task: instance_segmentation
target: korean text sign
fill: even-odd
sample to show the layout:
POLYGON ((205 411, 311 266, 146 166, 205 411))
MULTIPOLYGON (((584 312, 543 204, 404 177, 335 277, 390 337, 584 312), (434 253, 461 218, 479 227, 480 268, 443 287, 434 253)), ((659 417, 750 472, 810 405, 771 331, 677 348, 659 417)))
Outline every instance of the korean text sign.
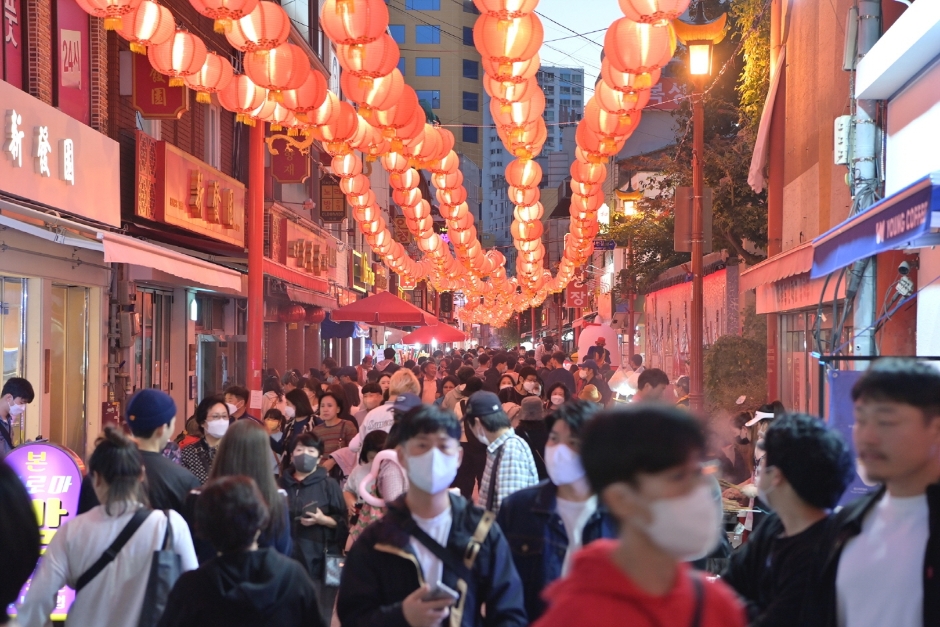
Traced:
MULTIPOLYGON (((45 552, 55 535, 63 525, 77 515, 83 473, 79 460, 71 451, 50 443, 30 443, 15 448, 4 460, 14 470, 24 483, 31 498, 40 528, 41 552, 45 552)), ((52 620, 64 620, 69 609, 75 598, 75 591, 66 586, 57 593, 55 608, 52 613, 52 620)), ((28 580, 17 601, 23 601, 29 586, 28 580)))

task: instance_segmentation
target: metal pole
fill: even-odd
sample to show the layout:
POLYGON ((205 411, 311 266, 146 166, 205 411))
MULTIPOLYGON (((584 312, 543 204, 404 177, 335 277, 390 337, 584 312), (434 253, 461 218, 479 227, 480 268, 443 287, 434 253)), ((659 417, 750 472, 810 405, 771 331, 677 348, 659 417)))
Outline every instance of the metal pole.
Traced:
POLYGON ((535 307, 530 308, 531 314, 532 336, 533 349, 534 349, 536 340, 535 327, 535 320, 536 316, 535 307))
POLYGON ((692 158, 693 176, 693 204, 691 254, 692 271, 693 276, 691 318, 690 375, 690 409, 695 412, 701 412, 704 408, 703 367, 703 326, 704 322, 703 301, 703 246, 704 242, 702 201, 704 184, 703 177, 702 156, 704 152, 704 123, 703 94, 700 92, 692 95, 693 117, 693 154, 692 158))
POLYGON ((265 122, 258 122, 249 132, 248 160, 249 158, 248 187, 249 197, 247 233, 248 263, 247 345, 248 370, 247 382, 249 390, 260 393, 262 385, 262 371, 264 322, 263 289, 264 191, 264 146, 265 122))
MULTIPOLYGON (((627 335, 628 345, 628 362, 632 369, 632 362, 635 351, 635 290, 631 283, 628 298, 628 319, 629 331, 627 335)), ((626 266, 628 273, 632 274, 632 236, 628 241, 626 266)))

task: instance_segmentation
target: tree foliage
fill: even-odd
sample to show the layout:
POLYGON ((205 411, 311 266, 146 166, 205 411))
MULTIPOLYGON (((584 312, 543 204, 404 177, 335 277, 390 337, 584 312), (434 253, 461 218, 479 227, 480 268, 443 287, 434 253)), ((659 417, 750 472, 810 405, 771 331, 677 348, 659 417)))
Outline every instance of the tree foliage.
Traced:
POLYGON ((711 414, 722 410, 730 412, 756 409, 766 399, 766 341, 762 342, 751 338, 733 335, 726 335, 719 338, 706 349, 704 357, 704 380, 706 407, 711 414), (739 405, 737 401, 741 396, 745 397, 744 403, 739 405))
MULTIPOLYGON (((714 189, 713 220, 713 250, 728 249, 749 263, 756 263, 762 258, 750 252, 746 243, 762 249, 767 243, 767 214, 766 193, 755 194, 747 182, 756 132, 768 85, 769 65, 769 11, 764 10, 770 0, 705 0, 706 15, 712 17, 727 9, 729 13, 729 36, 714 49, 715 76, 707 86, 703 101, 705 114, 703 168, 705 184, 714 189)), ((657 176, 647 182, 646 192, 660 192, 660 197, 641 200, 638 216, 632 218, 621 218, 613 222, 607 235, 623 246, 633 243, 636 287, 641 291, 664 270, 689 260, 689 255, 673 251, 673 216, 672 190, 677 186, 691 186, 693 141, 690 100, 686 99, 675 113, 676 127, 676 144, 656 153, 629 158, 621 162, 621 168, 631 172, 655 172, 657 176)), ((684 52, 680 51, 679 58, 664 71, 684 85, 685 93, 691 94, 699 89, 685 70, 684 52)))

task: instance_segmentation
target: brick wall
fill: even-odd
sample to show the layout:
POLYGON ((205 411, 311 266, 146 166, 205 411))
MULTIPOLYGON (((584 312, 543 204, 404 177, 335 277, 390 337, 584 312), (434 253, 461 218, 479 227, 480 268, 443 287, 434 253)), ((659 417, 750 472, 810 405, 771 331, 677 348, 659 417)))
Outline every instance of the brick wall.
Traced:
POLYGON ((52 52, 53 48, 52 31, 52 0, 26 0, 24 4, 26 8, 27 54, 27 72, 26 83, 28 93, 40 100, 51 105, 53 101, 53 73, 52 52))
POLYGON ((107 32, 104 28, 102 20, 90 18, 90 57, 91 107, 90 122, 91 127, 107 136, 109 127, 108 88, 109 65, 107 32))

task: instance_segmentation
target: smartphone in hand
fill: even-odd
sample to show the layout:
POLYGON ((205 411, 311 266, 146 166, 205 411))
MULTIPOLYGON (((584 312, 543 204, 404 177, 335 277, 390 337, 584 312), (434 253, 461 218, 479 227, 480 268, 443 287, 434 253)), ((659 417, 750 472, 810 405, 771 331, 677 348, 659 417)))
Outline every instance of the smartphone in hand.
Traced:
POLYGON ((442 600, 450 600, 450 605, 456 604, 459 598, 459 594, 451 588, 442 582, 438 582, 437 584, 433 585, 431 590, 422 599, 422 601, 427 602, 442 600))

